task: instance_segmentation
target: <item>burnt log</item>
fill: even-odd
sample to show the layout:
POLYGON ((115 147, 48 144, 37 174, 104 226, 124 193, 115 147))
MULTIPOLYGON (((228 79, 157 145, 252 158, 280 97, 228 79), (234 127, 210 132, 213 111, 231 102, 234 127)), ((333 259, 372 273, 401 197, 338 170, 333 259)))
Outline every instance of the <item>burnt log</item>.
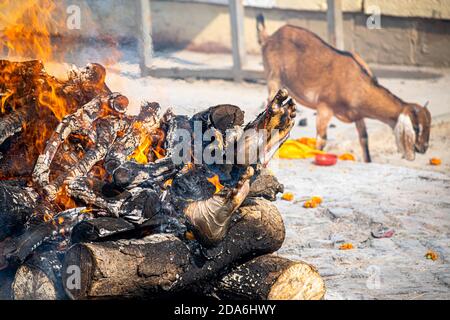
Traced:
POLYGON ((205 284, 211 288, 209 294, 224 300, 228 299, 237 300, 322 300, 325 294, 325 286, 323 281, 316 269, 312 266, 302 261, 294 261, 278 256, 270 254, 257 257, 243 264, 232 268, 231 271, 210 284, 205 284))
POLYGON ((43 247, 43 250, 36 252, 23 264, 17 269, 12 287, 12 292, 14 300, 56 300, 65 299, 66 297, 61 280, 61 275, 60 273, 62 264, 57 252, 57 251, 43 247))
POLYGON ((81 221, 92 218, 91 213, 83 207, 66 210, 55 215, 48 221, 34 221, 32 225, 30 222, 24 232, 19 236, 8 238, 1 242, 0 243, 0 267, 12 266, 16 266, 22 263, 38 248, 43 244, 51 240, 57 242, 64 241, 64 235, 70 233, 74 226, 81 221))
POLYGON ((106 72, 102 66, 97 64, 88 64, 84 69, 75 69, 71 71, 66 81, 61 81, 47 74, 44 69, 43 64, 39 61, 14 62, 0 60, 0 146, 0 173, 0 177, 29 177, 38 155, 42 153, 46 142, 60 121, 65 115, 73 113, 76 109, 90 101, 98 95, 112 93, 104 83, 106 72))
POLYGON ((72 246, 67 252, 64 260, 62 272, 65 289, 71 299, 129 298, 136 297, 147 298, 175 293, 202 280, 211 279, 228 266, 234 263, 248 259, 252 257, 276 251, 280 248, 284 240, 285 232, 283 221, 276 207, 266 200, 260 199, 248 200, 240 209, 224 239, 214 248, 199 250, 198 243, 194 240, 182 240, 172 234, 159 234, 151 235, 139 240, 124 240, 95 243, 83 243, 72 246), (80 289, 70 285, 70 277, 71 273, 67 271, 70 266, 78 266, 81 271, 80 289))
POLYGON ((201 121, 203 126, 203 131, 207 130, 208 128, 213 127, 220 131, 224 134, 227 129, 231 129, 237 126, 242 126, 244 122, 244 113, 239 107, 232 105, 226 104, 211 107, 204 111, 198 113, 194 115, 191 119, 192 122, 201 121))
POLYGON ((0 273, 0 300, 11 300, 13 299, 12 288, 12 283, 13 283, 16 270, 15 268, 6 268, 8 269, 1 270, 0 273))
MULTIPOLYGON (((31 189, 13 183, 8 181, 2 181, 0 184, 0 242, 4 240, 5 238, 19 234, 24 230, 25 223, 27 222, 37 204, 38 194, 31 189)), ((1 255, 1 249, 0 251, 0 257, 1 255)))
MULTIPOLYGON (((60 147, 70 134, 77 132, 90 132, 86 135, 92 135, 92 126, 98 119, 107 117, 109 113, 118 117, 125 112, 128 105, 128 98, 117 93, 112 94, 97 97, 79 109, 74 113, 67 115, 57 127, 49 139, 43 153, 37 159, 32 177, 35 184, 43 189, 50 200, 54 200, 59 190, 50 181, 50 166, 60 147)), ((102 132, 101 136, 106 135, 106 138, 97 137, 93 137, 93 141, 98 139, 99 144, 93 151, 87 155, 86 160, 76 169, 72 175, 82 174, 85 170, 89 171, 92 166, 106 155, 108 146, 115 138, 114 133, 105 134, 110 130, 107 130, 104 125, 99 127, 102 132)), ((111 126, 114 121, 110 121, 111 126)), ((113 131, 117 128, 112 127, 113 131)))
POLYGON ((90 242, 97 242, 109 240, 120 237, 124 238, 124 234, 128 233, 131 231, 135 230, 134 225, 121 218, 104 217, 100 217, 95 219, 83 221, 77 224, 73 229, 71 235, 71 243, 90 242))
POLYGON ((137 116, 129 116, 124 120, 129 122, 128 128, 122 132, 122 135, 117 137, 114 143, 110 146, 107 154, 104 160, 104 167, 108 173, 112 175, 115 170, 122 164, 126 162, 139 145, 144 132, 148 134, 159 126, 160 122, 159 113, 160 109, 160 105, 155 102, 151 103, 147 102, 141 105, 140 111, 137 116))
POLYGON ((251 181, 249 194, 247 195, 250 197, 262 197, 266 199, 271 201, 275 201, 278 193, 284 193, 284 188, 283 184, 279 183, 278 179, 273 175, 269 173, 266 169, 262 169, 259 173, 255 174, 255 178, 251 181))
POLYGON ((105 211, 105 214, 114 217, 123 217, 131 222, 140 224, 156 215, 159 211, 161 206, 161 202, 158 195, 153 189, 136 187, 130 190, 118 190, 115 185, 94 178, 84 177, 80 177, 70 182, 68 186, 68 192, 71 196, 99 209, 105 211))
POLYGON ((29 112, 25 109, 20 109, 15 112, 8 114, 1 118, 0 127, 0 145, 2 145, 5 140, 12 136, 21 131, 24 123, 29 120, 29 116, 30 116, 29 112))
POLYGON ((127 161, 117 168, 114 172, 113 177, 113 181, 118 187, 122 188, 131 189, 137 186, 153 186, 162 185, 167 180, 174 177, 178 169, 173 162, 171 158, 166 157, 166 158, 159 159, 152 163, 144 164, 140 164, 133 161, 127 161))

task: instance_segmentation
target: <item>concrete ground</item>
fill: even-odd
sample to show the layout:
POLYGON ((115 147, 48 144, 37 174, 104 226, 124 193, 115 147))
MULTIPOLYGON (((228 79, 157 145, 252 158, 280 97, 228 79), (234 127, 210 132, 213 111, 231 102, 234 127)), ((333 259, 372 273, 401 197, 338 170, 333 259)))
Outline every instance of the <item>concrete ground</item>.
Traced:
MULTIPOLYGON (((324 278, 327 286, 327 299, 450 299, 450 70, 443 70, 374 66, 375 73, 379 75, 379 82, 403 99, 423 104, 428 100, 433 119, 429 151, 412 162, 400 159, 391 129, 376 121, 368 121, 370 149, 375 163, 340 162, 334 167, 317 167, 308 160, 278 160, 270 166, 289 192, 294 192, 294 202, 276 201, 286 224, 287 238, 278 254, 295 259, 302 259, 316 266, 324 278), (304 199, 314 195, 321 196, 324 201, 317 209, 306 209, 302 206, 304 199), (395 230, 393 238, 375 239, 370 233, 381 226, 395 230), (440 166, 431 166, 427 163, 431 157, 440 157, 444 163, 440 166), (438 253, 438 259, 434 261, 424 258, 428 249, 438 253), (343 251, 338 248, 344 242, 352 243, 356 249, 343 251)), ((216 104, 229 103, 239 105, 246 113, 246 120, 250 120, 261 111, 267 96, 265 85, 256 83, 236 83, 216 80, 211 81, 140 78, 137 61, 115 63, 108 67, 107 83, 113 91, 119 91, 131 99, 130 112, 136 113, 142 100, 158 101, 163 108, 172 107, 176 113, 190 114, 216 104)), ((198 68, 213 64, 229 66, 232 58, 221 55, 207 55, 188 52, 160 54, 154 62, 160 67, 176 66, 198 68)), ((354 126, 341 123, 334 119, 330 128, 328 150, 337 153, 352 152, 361 160, 360 149, 354 126)), ((307 118, 307 127, 296 126, 291 133, 292 138, 315 135, 315 122, 314 111, 299 106, 297 120, 307 118)), ((261 68, 260 60, 254 56, 248 63, 256 69, 261 68)), ((48 66, 57 70, 62 66, 48 66)))

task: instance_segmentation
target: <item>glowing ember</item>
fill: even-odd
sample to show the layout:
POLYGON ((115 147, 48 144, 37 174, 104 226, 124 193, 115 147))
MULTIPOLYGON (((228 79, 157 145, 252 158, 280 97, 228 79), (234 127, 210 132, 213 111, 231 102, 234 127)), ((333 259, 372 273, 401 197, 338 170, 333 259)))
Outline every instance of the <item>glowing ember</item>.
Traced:
POLYGON ((14 94, 14 92, 12 91, 8 91, 5 93, 0 93, 1 97, 0 101, 1 101, 0 109, 0 113, 4 113, 5 111, 5 104, 8 98, 14 94))
POLYGON ((163 142, 164 144, 165 135, 164 131, 160 129, 153 129, 150 133, 145 129, 141 123, 135 123, 133 128, 140 133, 140 144, 128 158, 128 161, 132 159, 141 164, 146 164, 150 162, 149 158, 150 152, 153 154, 156 159, 162 159, 165 155, 165 151, 162 147, 163 142))
POLYGON ((52 220, 53 219, 53 215, 49 213, 44 213, 44 214, 43 218, 44 222, 48 222, 52 220))
POLYGON ((63 187, 62 190, 59 191, 55 200, 55 203, 63 210, 65 210, 77 207, 75 201, 70 197, 68 195, 65 187, 63 187))
POLYGON ((174 179, 169 179, 165 181, 163 186, 165 187, 163 188, 168 188, 168 187, 172 186, 173 180, 174 179))
POLYGON ((148 152, 152 143, 151 137, 147 135, 143 137, 142 137, 139 145, 136 149, 128 158, 129 160, 133 159, 138 163, 142 164, 146 164, 149 162, 148 159, 148 152))
POLYGON ((194 164, 191 162, 189 162, 185 164, 181 170, 181 173, 185 174, 186 173, 194 168, 194 164))
POLYGON ((48 84, 51 86, 50 90, 43 90, 39 93, 38 100, 41 105, 50 109, 57 119, 60 121, 68 114, 70 113, 70 109, 65 98, 59 96, 56 92, 56 82, 48 84))
POLYGON ((209 178, 207 178, 208 181, 216 187, 215 194, 221 191, 224 187, 220 182, 218 175, 214 175, 213 177, 209 178))

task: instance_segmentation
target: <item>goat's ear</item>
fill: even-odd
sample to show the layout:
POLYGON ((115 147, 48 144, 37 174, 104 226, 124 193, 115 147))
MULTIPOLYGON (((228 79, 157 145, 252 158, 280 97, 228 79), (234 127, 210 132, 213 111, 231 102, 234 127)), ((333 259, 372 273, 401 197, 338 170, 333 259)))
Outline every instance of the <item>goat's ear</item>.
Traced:
POLYGON ((402 154, 405 159, 411 161, 415 159, 415 144, 416 136, 411 119, 409 115, 405 113, 401 113, 398 119, 394 130, 396 141, 398 147, 398 151, 402 154))

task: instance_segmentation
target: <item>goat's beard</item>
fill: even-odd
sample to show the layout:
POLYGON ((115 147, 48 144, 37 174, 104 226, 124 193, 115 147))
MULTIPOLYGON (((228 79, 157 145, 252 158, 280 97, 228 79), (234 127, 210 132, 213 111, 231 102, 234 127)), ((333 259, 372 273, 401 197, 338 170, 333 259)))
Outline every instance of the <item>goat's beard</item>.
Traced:
POLYGON ((415 158, 415 144, 416 136, 411 119, 407 114, 401 113, 397 121, 397 123, 394 129, 395 136, 398 150, 402 155, 402 157, 412 162, 415 158))

